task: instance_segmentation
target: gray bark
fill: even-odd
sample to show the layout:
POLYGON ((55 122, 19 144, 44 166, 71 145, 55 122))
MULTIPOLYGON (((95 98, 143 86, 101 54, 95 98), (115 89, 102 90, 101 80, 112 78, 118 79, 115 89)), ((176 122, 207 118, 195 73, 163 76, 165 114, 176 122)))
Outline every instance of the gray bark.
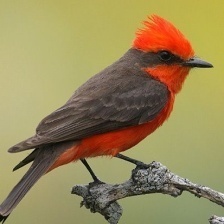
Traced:
MULTIPOLYGON (((105 219, 111 224, 117 224, 119 220, 122 215, 122 209, 117 201, 123 198, 139 195, 157 193, 167 194, 174 197, 177 197, 181 195, 183 191, 187 191, 199 198, 202 197, 207 199, 214 203, 219 205, 224 206, 224 194, 211 189, 205 186, 198 184, 193 183, 187 179, 179 176, 173 173, 165 166, 158 162, 153 162, 148 165, 144 167, 136 167, 132 172, 130 179, 120 184, 114 184, 114 185, 101 182, 95 183, 91 183, 87 185, 77 185, 72 188, 72 193, 83 197, 83 201, 81 203, 81 207, 83 205, 93 213, 97 212, 104 216, 105 219)), ((213 215, 209 220, 210 224, 224 224, 224 217, 220 217, 213 215)))

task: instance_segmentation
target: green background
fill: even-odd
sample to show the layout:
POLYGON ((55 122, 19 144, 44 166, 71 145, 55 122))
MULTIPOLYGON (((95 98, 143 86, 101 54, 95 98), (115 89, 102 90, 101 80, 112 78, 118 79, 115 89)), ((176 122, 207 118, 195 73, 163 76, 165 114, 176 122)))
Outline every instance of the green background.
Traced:
MULTIPOLYGON (((195 182, 208 186, 224 193, 224 141, 223 137, 224 111, 224 62, 224 0, 190 0, 186 1, 164 0, 131 0, 127 1, 89 0, 38 1, 30 0, 5 1, 0 0, 0 100, 1 104, 0 119, 0 197, 2 201, 8 193, 26 171, 26 167, 12 174, 11 169, 30 152, 10 155, 6 150, 14 144, 34 134, 35 128, 41 119, 60 106, 68 99, 75 89, 93 75, 120 57, 131 45, 136 29, 141 26, 141 21, 151 14, 157 14, 173 22, 186 36, 191 42, 197 55, 213 64, 214 69, 196 69, 192 71, 187 80, 182 91, 176 99, 175 107, 171 117, 161 128, 134 148, 129 150, 125 154, 145 162, 160 161, 174 172, 195 182)), ((60 168, 42 178, 28 194, 7 221, 12 224, 29 223, 35 224, 72 223, 107 223, 99 214, 92 214, 84 208, 79 208, 80 198, 69 194, 72 185, 91 182, 91 178, 81 163, 77 162, 60 168)), ((169 196, 157 194, 129 198, 119 201, 125 210, 120 223, 151 223, 155 224, 164 223, 208 223, 208 218, 213 214, 224 216, 224 209, 204 199, 199 199, 185 192, 181 197, 173 198, 169 196)), ((129 178, 132 165, 116 159, 102 158, 96 158, 89 160, 92 167, 102 180, 111 183, 118 183, 129 178)))

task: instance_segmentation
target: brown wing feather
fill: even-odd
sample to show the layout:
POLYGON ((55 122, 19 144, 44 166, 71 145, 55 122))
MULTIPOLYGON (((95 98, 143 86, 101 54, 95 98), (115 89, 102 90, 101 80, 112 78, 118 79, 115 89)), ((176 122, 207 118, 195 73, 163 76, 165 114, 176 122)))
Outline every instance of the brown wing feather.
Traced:
POLYGON ((100 73, 89 80, 75 92, 66 104, 51 114, 41 121, 36 130, 36 135, 16 145, 9 149, 10 152, 16 152, 36 147, 47 144, 71 140, 79 140, 86 137, 119 129, 147 122, 156 117, 166 104, 169 96, 169 92, 166 86, 160 82, 150 77, 147 73, 143 72, 139 64, 121 58, 119 61, 110 66, 100 73))

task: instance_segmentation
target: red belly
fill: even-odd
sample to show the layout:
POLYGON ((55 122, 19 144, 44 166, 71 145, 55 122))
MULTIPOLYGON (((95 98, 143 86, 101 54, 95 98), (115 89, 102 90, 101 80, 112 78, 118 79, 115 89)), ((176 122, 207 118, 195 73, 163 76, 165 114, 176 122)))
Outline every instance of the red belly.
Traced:
POLYGON ((138 143, 158 128, 168 118, 173 107, 173 97, 171 97, 166 106, 155 119, 147 123, 118 130, 102 134, 92 136, 81 140, 77 144, 70 148, 59 157, 50 169, 49 171, 57 167, 77 160, 81 158, 85 158, 99 156, 107 155, 114 156, 118 153, 126 150, 132 147, 138 143))

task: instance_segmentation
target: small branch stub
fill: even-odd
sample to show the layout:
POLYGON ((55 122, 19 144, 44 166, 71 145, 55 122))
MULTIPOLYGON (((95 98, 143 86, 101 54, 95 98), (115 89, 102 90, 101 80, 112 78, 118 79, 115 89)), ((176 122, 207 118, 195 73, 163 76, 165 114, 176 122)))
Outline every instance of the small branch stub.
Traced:
POLYGON ((209 220, 210 224, 224 224, 224 217, 220 217, 213 215, 215 216, 212 216, 209 220))
MULTIPOLYGON (((113 224, 117 224, 122 216, 122 209, 117 201, 123 198, 139 195, 155 193, 160 193, 167 194, 171 196, 176 197, 181 195, 183 191, 187 191, 193 194, 198 197, 203 197, 219 205, 224 206, 224 194, 221 193, 204 186, 192 183, 187 179, 179 176, 173 173, 160 163, 158 162, 153 162, 148 165, 145 165, 140 167, 136 167, 133 171, 130 179, 120 184, 108 184, 101 182, 94 182, 87 185, 77 185, 72 188, 72 194, 80 195, 83 199, 80 206, 84 206, 83 205, 93 213, 97 212, 104 216, 108 223, 113 224)), ((224 218, 215 216, 212 216, 209 220, 210 224, 224 224, 224 218)))
POLYGON ((107 195, 108 190, 112 188, 112 185, 107 184, 103 183, 92 183, 94 184, 84 185, 77 185, 72 188, 72 194, 76 194, 82 197, 83 197, 83 201, 81 203, 81 207, 84 206, 88 209, 93 213, 97 212, 104 216, 105 219, 111 224, 116 224, 120 218, 122 214, 122 209, 120 205, 115 201, 113 203, 110 198, 109 200, 109 195, 107 195))

